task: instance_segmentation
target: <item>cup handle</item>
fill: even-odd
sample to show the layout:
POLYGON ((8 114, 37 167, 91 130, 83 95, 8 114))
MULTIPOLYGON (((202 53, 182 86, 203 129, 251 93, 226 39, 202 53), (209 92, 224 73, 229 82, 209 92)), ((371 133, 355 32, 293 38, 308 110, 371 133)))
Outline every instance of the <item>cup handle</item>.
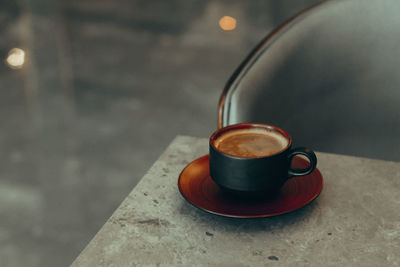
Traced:
POLYGON ((294 149, 288 154, 289 164, 288 177, 290 178, 298 176, 302 176, 310 174, 315 168, 317 164, 317 158, 315 154, 311 149, 303 147, 299 147, 294 149), (302 169, 295 169, 291 167, 291 163, 294 156, 296 156, 297 155, 303 155, 307 157, 310 162, 310 166, 306 168, 302 169))

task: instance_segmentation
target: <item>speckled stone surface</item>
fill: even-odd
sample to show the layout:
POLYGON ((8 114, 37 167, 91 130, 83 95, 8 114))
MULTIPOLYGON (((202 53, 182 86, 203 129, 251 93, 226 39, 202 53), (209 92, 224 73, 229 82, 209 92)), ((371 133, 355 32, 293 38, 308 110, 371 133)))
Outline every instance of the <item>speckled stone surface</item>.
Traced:
POLYGON ((188 204, 179 193, 177 183, 179 173, 190 162, 208 151, 207 139, 182 136, 178 136, 129 195, 74 262, 71 266, 144 266, 149 265, 224 266, 400 266, 400 163, 323 153, 317 153, 319 161, 318 166, 324 178, 324 187, 320 196, 308 206, 294 212, 279 216, 261 219, 232 219, 206 213, 188 204))

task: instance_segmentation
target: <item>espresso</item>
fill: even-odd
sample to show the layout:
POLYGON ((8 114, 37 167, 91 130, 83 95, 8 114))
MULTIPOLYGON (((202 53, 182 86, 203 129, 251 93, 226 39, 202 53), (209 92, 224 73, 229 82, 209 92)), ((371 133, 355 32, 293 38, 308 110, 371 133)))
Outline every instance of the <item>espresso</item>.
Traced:
POLYGON ((288 146, 288 140, 283 136, 276 132, 270 131, 265 131, 257 129, 253 130, 240 130, 232 131, 219 137, 214 144, 217 149, 222 153, 238 157, 253 158, 269 156, 277 153, 281 151, 288 146))

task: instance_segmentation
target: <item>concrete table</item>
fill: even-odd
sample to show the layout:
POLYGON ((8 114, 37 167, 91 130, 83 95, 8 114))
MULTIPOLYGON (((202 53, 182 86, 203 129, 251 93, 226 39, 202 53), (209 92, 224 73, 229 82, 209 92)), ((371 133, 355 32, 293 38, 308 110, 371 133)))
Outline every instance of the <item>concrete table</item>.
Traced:
POLYGON ((310 204, 296 211, 279 216, 260 219, 236 219, 217 216, 200 210, 187 203, 180 194, 177 185, 177 179, 182 169, 190 162, 208 152, 208 139, 178 136, 129 195, 74 262, 71 266, 174 266, 179 265, 192 266, 400 266, 400 163, 324 153, 317 153, 319 161, 318 166, 324 178, 324 187, 320 196, 310 204))

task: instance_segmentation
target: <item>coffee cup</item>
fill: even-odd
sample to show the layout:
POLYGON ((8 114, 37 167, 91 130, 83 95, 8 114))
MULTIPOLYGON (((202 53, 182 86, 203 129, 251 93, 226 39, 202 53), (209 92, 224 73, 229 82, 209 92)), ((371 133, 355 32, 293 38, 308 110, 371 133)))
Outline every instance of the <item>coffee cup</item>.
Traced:
POLYGON ((313 151, 307 148, 303 147, 292 148, 292 140, 290 135, 285 131, 275 126, 265 124, 247 123, 242 123, 225 127, 217 130, 211 135, 209 143, 209 156, 210 176, 221 188, 227 191, 244 195, 264 195, 278 192, 287 180, 299 176, 309 175, 315 168, 317 163, 317 159, 313 151), (295 155, 303 155, 309 160, 309 166, 303 169, 295 169, 291 167, 291 161, 295 155))

